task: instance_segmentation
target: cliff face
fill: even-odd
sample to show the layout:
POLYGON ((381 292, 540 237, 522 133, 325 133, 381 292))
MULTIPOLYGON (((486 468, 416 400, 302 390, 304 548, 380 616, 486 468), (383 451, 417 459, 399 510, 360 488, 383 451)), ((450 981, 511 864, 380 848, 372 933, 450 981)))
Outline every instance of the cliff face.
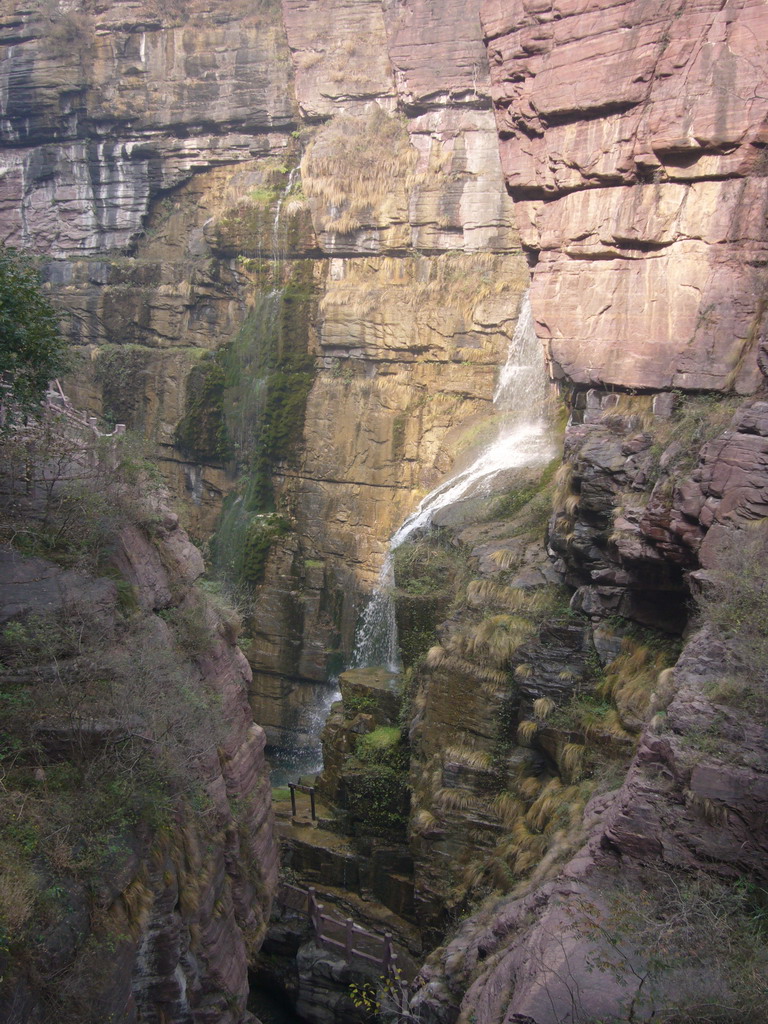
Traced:
MULTIPOLYGON (((333 662, 348 655, 362 593, 373 585, 390 535, 423 494, 488 435, 493 387, 529 281, 535 328, 568 407, 563 466, 552 481, 513 477, 506 500, 444 522, 451 549, 438 540, 399 566, 401 633, 413 664, 411 851, 415 861, 417 914, 434 929, 485 891, 514 893, 470 921, 427 967, 417 1005, 425 1020, 511 1020, 521 1014, 541 1024, 660 1010, 682 967, 653 960, 648 921, 695 904, 692 930, 668 941, 698 945, 705 914, 677 868, 758 880, 765 841, 756 810, 764 796, 763 690, 736 697, 720 673, 732 625, 700 634, 670 675, 691 592, 705 595, 728 565, 731 536, 765 514, 765 160, 766 12, 763 4, 494 0, 284 0, 243 10, 191 0, 180 6, 140 3, 20 12, 4 20, 3 236, 47 253, 50 290, 75 313, 71 337, 83 360, 74 383, 77 400, 142 428, 158 442, 171 483, 201 535, 211 534, 227 493, 233 492, 214 546, 225 565, 243 551, 258 609, 250 624, 251 700, 273 743, 293 742, 310 682, 322 684, 333 662), (647 908, 626 925, 627 889, 649 893, 647 908), (614 797, 593 795, 621 770, 631 761, 628 779, 614 797), (618 959, 605 969, 605 947, 621 916, 618 959), (649 968, 641 983, 633 950, 649 968)), ((708 895, 753 934, 748 904, 712 887, 708 895)))
POLYGON ((273 545, 250 656, 257 675, 255 709, 274 740, 297 726, 296 681, 325 679, 329 651, 350 645, 361 587, 372 585, 387 537, 465 445, 458 428, 488 410, 497 368, 508 345, 527 275, 501 174, 478 11, 475 1, 444 4, 263 3, 247 11, 190 3, 172 7, 132 3, 18 12, 6 18, 3 57, 5 83, 3 234, 7 241, 31 246, 49 256, 50 290, 74 313, 70 330, 82 362, 69 387, 75 402, 139 428, 156 439, 170 485, 189 505, 189 524, 201 536, 209 535, 226 495, 249 465, 248 438, 236 424, 239 392, 216 390, 203 352, 233 342, 248 313, 262 324, 274 290, 296 283, 296 312, 281 298, 278 316, 312 375, 306 404, 285 427, 292 443, 269 451, 279 510, 290 518, 291 534, 273 545), (221 401, 228 444, 216 423, 202 426, 198 401, 221 401), (300 179, 288 176, 304 151, 300 179))
POLYGON ((584 610, 602 615, 618 612, 662 628, 679 628, 680 571, 713 564, 724 524, 759 514, 746 480, 761 478, 759 442, 740 438, 755 417, 748 402, 723 443, 708 447, 701 467, 695 468, 695 450, 727 426, 734 407, 686 397, 686 391, 704 389, 750 395, 762 388, 766 245, 764 114, 757 99, 768 71, 758 39, 765 33, 765 10, 760 4, 684 5, 664 10, 651 4, 531 6, 488 2, 483 9, 503 165, 525 245, 535 256, 530 297, 539 335, 547 348, 552 373, 575 385, 575 421, 566 436, 570 496, 553 520, 551 544, 564 559, 567 582, 583 587, 584 610), (604 389, 644 390, 648 399, 626 400, 604 394, 604 389))
POLYGON ((172 513, 147 501, 149 479, 130 480, 117 449, 107 454, 107 465, 84 475, 104 504, 74 481, 50 483, 50 463, 30 455, 41 480, 32 473, 21 492, 13 481, 15 435, 4 442, 0 528, 3 535, 1 588, 4 793, 0 824, 2 851, 0 914, 3 938, 1 1002, 4 1020, 120 1021, 246 1021, 249 967, 261 944, 277 882, 277 862, 263 730, 254 723, 248 702, 249 666, 235 642, 236 618, 197 587, 204 563, 172 513))
MULTIPOLYGON (((754 813, 765 787, 765 678, 761 660, 731 613, 763 535, 748 525, 761 517, 765 480, 762 451, 765 248, 764 121, 752 100, 764 87, 767 69, 757 41, 765 32, 763 7, 751 5, 656 7, 648 5, 485 3, 483 8, 503 164, 523 239, 533 258, 531 306, 555 376, 568 381, 571 413, 548 533, 549 547, 587 627, 587 669, 569 699, 530 655, 516 676, 513 716, 518 742, 557 762, 560 776, 549 797, 574 780, 572 756, 583 759, 576 788, 606 785, 605 762, 638 744, 625 782, 614 795, 594 796, 584 812, 588 841, 558 873, 551 862, 568 847, 564 815, 553 828, 535 785, 512 779, 508 828, 515 841, 502 853, 513 898, 487 902, 428 963, 412 1008, 428 1020, 561 1022, 603 1018, 692 1020, 765 1015, 752 1000, 751 981, 764 969, 765 948, 739 886, 764 885, 763 834, 754 813), (674 671, 662 671, 642 645, 685 629, 691 591, 701 602, 707 627, 690 636, 674 671), (531 877, 521 854, 533 844, 539 856, 531 877), (731 392, 731 398, 686 394, 687 388, 731 392), (587 767, 596 741, 602 765, 587 767)), ((467 754, 450 803, 475 825, 493 806, 469 771, 480 762, 467 754)), ((438 694, 457 652, 458 622, 441 632, 441 649, 429 656, 438 694)), ((459 832, 439 816, 424 831, 434 845, 459 832)), ((568 688, 579 669, 572 649, 568 688)), ((429 705, 421 728, 429 734, 429 705)))
MULTIPOLYGON (((501 181, 476 3, 435 5, 326 2, 311 5, 287 1, 283 9, 300 113, 308 122, 325 121, 309 138, 301 166, 302 185, 322 259, 315 350, 319 358, 306 409, 304 436, 297 468, 288 467, 278 491, 282 502, 296 511, 296 534, 290 539, 293 574, 303 577, 300 601, 282 601, 256 624, 253 662, 282 675, 325 678, 327 649, 349 648, 362 585, 373 585, 389 536, 467 443, 473 422, 489 409, 496 370, 511 337, 527 275, 513 224, 512 208, 501 181)), ((272 723, 275 711, 262 706, 262 719, 272 723)))
POLYGON ((765 248, 765 118, 759 84, 766 76, 764 5, 746 2, 726 3, 715 10, 709 3, 654 4, 640 1, 626 4, 539 4, 488 2, 482 6, 505 179, 516 200, 523 243, 540 255, 532 282, 532 302, 540 336, 548 347, 554 373, 582 384, 601 383, 643 388, 700 388, 752 392, 759 382, 754 356, 763 312, 765 248))

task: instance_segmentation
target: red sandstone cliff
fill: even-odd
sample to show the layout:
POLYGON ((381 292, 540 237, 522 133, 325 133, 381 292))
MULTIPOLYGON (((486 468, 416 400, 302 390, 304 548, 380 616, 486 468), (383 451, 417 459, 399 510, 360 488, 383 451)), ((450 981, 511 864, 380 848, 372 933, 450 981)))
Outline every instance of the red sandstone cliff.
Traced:
POLYGON ((532 304, 542 340, 547 344, 555 374, 580 382, 656 389, 667 387, 753 390, 760 383, 754 359, 762 319, 766 250, 764 149, 767 131, 764 92, 768 66, 764 42, 768 28, 765 4, 748 2, 612 3, 486 1, 482 8, 505 178, 514 198, 524 244, 539 255, 532 282, 532 304))

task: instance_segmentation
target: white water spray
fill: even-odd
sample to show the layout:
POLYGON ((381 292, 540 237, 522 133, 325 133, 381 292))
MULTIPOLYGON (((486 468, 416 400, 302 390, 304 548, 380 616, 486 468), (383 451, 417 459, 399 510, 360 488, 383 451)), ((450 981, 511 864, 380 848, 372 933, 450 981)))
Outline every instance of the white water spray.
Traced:
POLYGON ((342 698, 337 676, 331 676, 324 686, 318 685, 313 688, 313 699, 304 704, 300 710, 296 730, 302 736, 302 741, 270 754, 272 786, 282 786, 302 776, 314 776, 323 770, 323 755, 321 737, 322 730, 334 703, 342 698))
POLYGON ((391 595, 395 583, 393 553, 414 531, 427 528, 438 511, 473 494, 487 493, 494 478, 502 471, 545 463, 551 455, 544 412, 547 384, 543 353, 535 333, 529 295, 527 291, 522 300, 517 323, 494 395, 494 408, 503 414, 503 422, 496 438, 469 467, 446 480, 427 495, 393 535, 376 587, 364 612, 355 640, 354 664, 357 668, 385 664, 392 672, 400 668, 394 602, 391 595))

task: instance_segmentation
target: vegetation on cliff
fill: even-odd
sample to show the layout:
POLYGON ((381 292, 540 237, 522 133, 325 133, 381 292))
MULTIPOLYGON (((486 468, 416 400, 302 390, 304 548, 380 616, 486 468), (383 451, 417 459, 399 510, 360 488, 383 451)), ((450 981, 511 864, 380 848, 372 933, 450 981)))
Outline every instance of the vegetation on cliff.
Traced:
MULTIPOLYGON (((264 890, 261 868, 249 852, 254 837, 246 834, 237 878, 214 881, 221 849, 240 846, 237 821, 211 786, 221 774, 220 753, 232 740, 235 695, 226 695, 212 670, 235 644, 238 617, 193 584, 204 565, 163 503, 157 472, 130 437, 98 438, 58 417, 46 417, 5 438, 0 466, 0 553, 5 588, 0 636, 0 766, 3 788, 0 804, 0 1006, 10 1013, 28 1001, 62 1024, 121 1019, 125 999, 152 1000, 152 993, 132 994, 131 964, 139 946, 151 960, 159 906, 176 889, 190 930, 188 942, 194 955, 207 956, 200 930, 207 899, 221 900, 221 914, 232 914, 232 886, 250 886, 252 896, 264 890)), ((244 1003, 244 992, 213 984, 212 997, 223 1005, 244 1003)), ((256 900, 240 922, 256 947, 260 939, 256 900)), ((249 829, 251 794, 243 794, 242 820, 249 829)))
POLYGON ((410 143, 404 121, 373 104, 365 113, 338 113, 315 134, 302 161, 302 177, 307 195, 315 201, 316 219, 321 231, 346 235, 366 226, 375 227, 407 222, 407 204, 409 192, 415 180, 414 173, 417 155, 410 143))
POLYGON ((312 265, 300 263, 291 270, 288 283, 278 290, 260 294, 235 339, 212 356, 205 356, 188 377, 186 412, 176 429, 176 443, 188 457, 227 463, 238 475, 238 486, 225 500, 221 519, 210 545, 213 562, 238 586, 251 588, 262 581, 265 563, 272 541, 289 529, 288 519, 275 513, 272 475, 276 467, 290 457, 302 433, 307 398, 314 379, 314 359, 309 353, 310 310, 314 294, 312 265))
POLYGON ((697 603, 702 621, 710 625, 726 642, 727 658, 722 679, 712 691, 712 696, 720 702, 744 710, 768 725, 768 596, 768 584, 765 568, 768 563, 768 521, 762 520, 729 537, 723 548, 716 572, 703 582, 697 603))

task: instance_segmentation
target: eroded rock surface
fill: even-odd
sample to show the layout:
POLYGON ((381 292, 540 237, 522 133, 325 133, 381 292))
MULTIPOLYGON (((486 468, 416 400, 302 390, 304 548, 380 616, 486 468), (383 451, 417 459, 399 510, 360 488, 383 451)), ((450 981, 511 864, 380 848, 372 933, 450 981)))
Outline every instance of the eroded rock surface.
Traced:
MULTIPOLYGON (((44 910, 45 896, 36 895, 39 934, 30 957, 17 957, 23 931, 12 932, 13 953, 5 952, 0 1003, 14 1021, 38 1020, 54 1003, 62 1019, 96 1020, 95 1014, 123 1021, 173 1019, 203 1022, 214 1012, 218 1020, 238 1024, 247 1020, 248 968, 263 938, 277 881, 277 856, 262 728, 254 723, 246 695, 252 673, 226 622, 191 586, 201 570, 201 557, 170 515, 152 542, 137 526, 121 531, 114 564, 127 574, 102 578, 4 549, 3 617, 18 630, 30 629, 33 644, 55 644, 56 628, 80 628, 84 653, 54 663, 4 669, 4 686, 35 679, 44 690, 62 680, 83 703, 65 716, 43 717, 34 723, 38 769, 21 767, 4 792, 4 807, 18 806, 16 789, 26 769, 35 791, 26 796, 33 804, 64 771, 76 772, 108 747, 119 762, 130 734, 146 730, 143 714, 158 700, 149 684, 132 713, 130 693, 111 718, 94 718, 93 699, 83 697, 90 664, 132 664, 132 674, 166 672, 171 687, 183 672, 186 686, 214 694, 227 729, 201 757, 190 738, 190 762, 184 770, 199 779, 204 816, 183 800, 161 828, 149 818, 130 817, 104 850, 98 834, 70 849, 78 824, 73 820, 49 836, 50 827, 40 826, 36 861, 38 885, 51 885, 67 899, 64 915, 44 910), (186 656, 169 624, 186 615, 198 624, 198 641, 186 656), (126 628, 115 579, 135 595, 137 614, 126 628), (142 637, 142 650, 130 650, 130 636, 142 637), (149 667, 143 660, 162 650, 149 667)), ((173 716, 195 727, 181 693, 173 716)), ((119 788, 110 813, 119 814, 119 788)), ((92 783, 86 799, 100 798, 92 783)), ((6 727, 19 730, 17 719, 6 727)))
MULTIPOLYGON (((627 907, 627 899, 655 905, 666 872, 681 869, 713 872, 729 884, 744 875, 764 880, 766 836, 758 808, 766 800, 767 731, 747 714, 712 697, 712 687, 721 681, 726 655, 721 643, 707 631, 693 637, 666 687, 667 712, 645 730, 625 783, 615 794, 594 799, 584 817, 591 829, 590 839, 557 879, 521 897, 490 904, 459 929, 454 939, 429 959, 413 1006, 430 1021, 462 1021, 535 1020, 538 1024, 625 1012, 635 998, 641 977, 652 978, 645 996, 636 998, 635 1010, 644 1019, 686 997, 672 957, 645 975, 653 951, 627 907), (620 949, 634 943, 634 972, 612 965, 610 948, 603 944, 610 934, 620 949), (617 906, 624 907, 626 931, 613 916, 617 906)), ((698 995, 702 998, 723 981, 719 973, 727 968, 702 935, 703 957, 710 965, 710 976, 698 995)), ((686 887, 685 875, 679 874, 676 884, 686 887)))

